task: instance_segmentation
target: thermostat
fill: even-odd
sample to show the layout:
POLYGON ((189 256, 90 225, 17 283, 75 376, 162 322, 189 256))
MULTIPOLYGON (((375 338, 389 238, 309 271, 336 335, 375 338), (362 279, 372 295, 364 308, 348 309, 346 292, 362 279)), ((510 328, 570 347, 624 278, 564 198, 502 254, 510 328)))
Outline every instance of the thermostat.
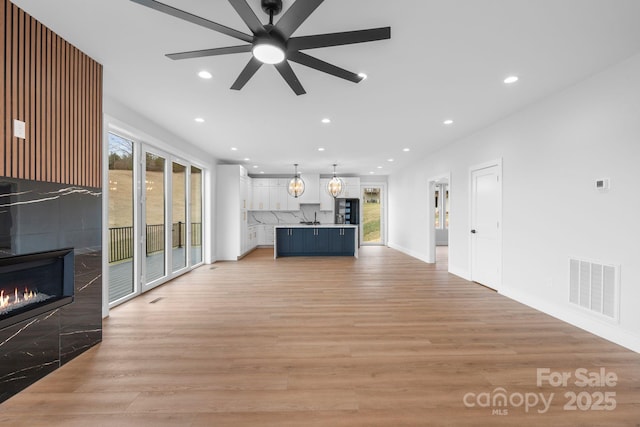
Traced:
POLYGON ((610 187, 610 182, 609 178, 600 178, 602 179, 597 179, 595 182, 595 188, 598 190, 604 191, 609 189, 610 187))

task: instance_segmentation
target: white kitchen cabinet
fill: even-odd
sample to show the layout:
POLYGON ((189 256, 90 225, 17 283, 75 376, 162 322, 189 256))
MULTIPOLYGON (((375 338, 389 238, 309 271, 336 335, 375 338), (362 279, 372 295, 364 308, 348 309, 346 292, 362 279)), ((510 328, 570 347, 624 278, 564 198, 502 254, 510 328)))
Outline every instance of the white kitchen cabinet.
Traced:
POLYGON ((319 182, 320 211, 334 211, 334 198, 329 194, 327 190, 327 186, 330 180, 329 178, 322 178, 319 182))
POLYGON ((257 247, 258 243, 258 225, 247 226, 246 230, 247 230, 244 242, 245 247, 244 254, 252 250, 257 247))
POLYGON ((274 225, 263 224, 258 227, 258 245, 263 246, 274 246, 274 225))
POLYGON ((343 192, 339 197, 342 198, 361 198, 360 179, 359 177, 347 177, 342 179, 345 185, 345 188, 343 192))
POLYGON ((236 260, 250 250, 248 225, 249 197, 249 191, 250 179, 245 168, 239 165, 218 165, 217 169, 216 190, 216 201, 218 208, 216 218, 217 235, 216 240, 216 260, 236 260))
POLYGON ((269 184, 271 180, 270 179, 252 178, 252 191, 253 189, 252 197, 251 210, 258 211, 265 211, 269 210, 270 206, 269 197, 269 184))
POLYGON ((285 188, 281 186, 270 186, 269 189, 269 211, 280 211, 287 210, 287 199, 289 196, 285 188))

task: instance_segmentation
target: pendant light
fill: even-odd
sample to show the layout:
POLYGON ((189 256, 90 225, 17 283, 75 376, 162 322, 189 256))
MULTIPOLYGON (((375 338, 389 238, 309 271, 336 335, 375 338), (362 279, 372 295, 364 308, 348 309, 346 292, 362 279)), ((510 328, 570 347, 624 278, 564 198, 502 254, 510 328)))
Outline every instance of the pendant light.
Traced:
POLYGON ((299 175, 297 170, 298 164, 294 164, 295 168, 295 172, 294 176, 290 181, 288 187, 288 192, 292 197, 297 198, 301 196, 304 192, 305 188, 305 183, 299 175))
POLYGON ((344 183, 342 179, 336 176, 336 164, 333 164, 333 175, 332 179, 328 182, 327 187, 327 191, 334 199, 341 195, 344 189, 344 183))

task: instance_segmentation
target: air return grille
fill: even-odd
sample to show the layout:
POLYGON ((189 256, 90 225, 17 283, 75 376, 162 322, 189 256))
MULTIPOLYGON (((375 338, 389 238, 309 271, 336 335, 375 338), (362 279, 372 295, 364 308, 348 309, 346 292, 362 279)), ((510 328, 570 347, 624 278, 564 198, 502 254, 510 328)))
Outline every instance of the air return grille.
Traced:
POLYGON ((609 265, 571 258, 570 261, 570 272, 569 276, 570 282, 570 302, 578 305, 592 312, 597 313, 613 320, 618 320, 618 296, 619 266, 609 265))

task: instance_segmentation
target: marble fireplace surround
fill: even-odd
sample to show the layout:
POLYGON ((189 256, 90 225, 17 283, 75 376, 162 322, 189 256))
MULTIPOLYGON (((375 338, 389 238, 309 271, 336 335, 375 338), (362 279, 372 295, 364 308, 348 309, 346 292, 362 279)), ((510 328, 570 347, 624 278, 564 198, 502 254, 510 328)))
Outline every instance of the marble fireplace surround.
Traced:
POLYGON ((101 341, 102 337, 101 222, 101 189, 0 177, 0 258, 73 247, 74 255, 74 301, 67 305, 53 309, 0 330, 0 402, 4 401, 101 341))

